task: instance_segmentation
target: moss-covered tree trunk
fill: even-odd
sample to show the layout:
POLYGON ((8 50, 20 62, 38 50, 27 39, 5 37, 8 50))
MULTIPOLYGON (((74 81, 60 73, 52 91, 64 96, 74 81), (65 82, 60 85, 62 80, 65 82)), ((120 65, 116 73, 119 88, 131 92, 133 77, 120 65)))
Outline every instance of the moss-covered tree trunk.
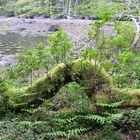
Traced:
POLYGON ((68 64, 63 63, 55 67, 54 69, 50 70, 48 74, 44 77, 40 79, 31 87, 25 87, 20 90, 15 88, 11 89, 4 93, 9 97, 9 101, 10 107, 15 108, 24 108, 30 105, 34 105, 37 106, 41 104, 41 99, 48 99, 54 96, 58 91, 61 87, 69 83, 70 82, 76 82, 84 88, 87 95, 92 101, 99 103, 107 103, 124 100, 124 102, 123 106, 139 106, 140 104, 140 90, 128 90, 114 89, 112 86, 112 80, 111 78, 99 64, 85 60, 77 60, 72 63, 68 64))

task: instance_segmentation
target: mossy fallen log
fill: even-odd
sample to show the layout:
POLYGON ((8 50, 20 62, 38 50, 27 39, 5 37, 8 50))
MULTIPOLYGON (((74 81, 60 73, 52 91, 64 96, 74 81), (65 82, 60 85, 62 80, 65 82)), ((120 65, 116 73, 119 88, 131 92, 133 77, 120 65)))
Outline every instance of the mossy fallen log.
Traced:
POLYGON ((91 101, 99 103, 107 103, 124 100, 125 101, 123 105, 124 107, 129 105, 136 106, 140 106, 140 90, 128 90, 114 89, 112 86, 112 80, 110 76, 105 72, 104 68, 99 65, 99 64, 85 60, 77 60, 72 63, 68 64, 64 64, 64 63, 60 64, 53 69, 49 71, 47 75, 45 77, 41 78, 31 87, 25 87, 21 89, 14 88, 12 89, 8 89, 5 93, 6 97, 7 95, 9 99, 9 106, 13 109, 20 109, 30 106, 28 105, 36 106, 40 105, 42 103, 42 99, 48 99, 52 97, 57 93, 60 88, 67 84, 71 82, 75 82, 77 83, 84 88, 87 95, 91 100, 91 101))
POLYGON ((101 103, 108 104, 115 102, 122 101, 123 101, 122 106, 121 104, 121 108, 140 107, 140 89, 122 89, 110 87, 105 87, 101 89, 102 90, 97 91, 95 96, 93 97, 96 99, 96 103, 99 104, 103 104, 101 103))

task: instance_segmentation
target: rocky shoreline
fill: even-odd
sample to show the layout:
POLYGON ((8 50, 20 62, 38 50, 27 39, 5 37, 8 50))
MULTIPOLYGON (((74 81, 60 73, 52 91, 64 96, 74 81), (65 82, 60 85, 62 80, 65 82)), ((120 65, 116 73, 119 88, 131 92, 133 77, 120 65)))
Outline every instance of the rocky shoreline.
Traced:
MULTIPOLYGON (((55 25, 57 25, 61 27, 66 33, 70 38, 73 43, 76 47, 76 50, 83 49, 84 46, 85 48, 85 42, 87 39, 87 31, 91 29, 91 24, 95 21, 91 20, 73 19, 74 20, 63 19, 57 20, 41 18, 27 19, 29 18, 20 18, 12 17, 10 18, 0 17, 0 35, 5 35, 9 33, 13 33, 18 34, 24 37, 25 36, 31 36, 35 37, 46 36, 49 34, 55 33, 49 31, 50 26, 55 25)), ((16 54, 14 55, 4 55, 0 53, 0 69, 4 67, 10 66, 10 65, 15 63, 16 61, 17 56, 16 54), (16 55, 16 58, 15 56, 16 55)), ((104 27, 105 34, 113 34, 112 28, 112 24, 110 27, 110 25, 104 27)))
MULTIPOLYGON (((27 35, 27 34, 35 36, 45 36, 49 33, 48 30, 49 27, 54 24, 60 25, 60 27, 64 29, 66 32, 74 30, 80 26, 81 27, 86 30, 89 29, 89 24, 90 24, 94 21, 90 20, 69 20, 65 19, 57 20, 41 18, 31 19, 23 18, 19 18, 13 17, 11 18, 0 18, 0 23, 1 33, 6 34, 4 33, 10 32, 19 33, 23 35, 27 35)), ((80 30, 81 32, 83 31, 81 30, 80 30)))

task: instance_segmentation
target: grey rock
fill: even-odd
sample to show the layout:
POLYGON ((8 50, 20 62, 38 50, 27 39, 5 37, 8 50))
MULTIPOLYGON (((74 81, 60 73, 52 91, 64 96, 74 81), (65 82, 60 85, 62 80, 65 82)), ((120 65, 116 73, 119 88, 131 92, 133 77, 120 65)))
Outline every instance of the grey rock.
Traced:
POLYGON ((26 30, 26 28, 19 28, 18 31, 22 31, 26 30))
POLYGON ((61 27, 58 25, 51 25, 48 30, 48 31, 53 32, 54 32, 58 31, 61 27))

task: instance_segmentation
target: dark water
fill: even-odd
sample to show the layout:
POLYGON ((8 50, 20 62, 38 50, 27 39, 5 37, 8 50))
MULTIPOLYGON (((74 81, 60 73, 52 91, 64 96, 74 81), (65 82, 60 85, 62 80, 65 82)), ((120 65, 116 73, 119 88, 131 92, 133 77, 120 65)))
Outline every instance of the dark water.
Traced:
POLYGON ((27 36, 23 36, 19 34, 11 33, 9 33, 5 35, 0 35, 0 68, 3 67, 8 66, 14 63, 14 61, 16 61, 17 56, 20 51, 23 51, 28 48, 32 48, 36 46, 36 45, 41 43, 42 44, 46 45, 47 41, 47 37, 39 36, 40 37, 27 36))
POLYGON ((47 37, 39 37, 25 36, 25 37, 21 35, 13 33, 9 33, 5 35, 0 35, 0 55, 11 55, 11 54, 13 55, 17 53, 22 50, 32 47, 33 47, 38 44, 40 43, 45 44, 46 44, 47 40, 47 37))

